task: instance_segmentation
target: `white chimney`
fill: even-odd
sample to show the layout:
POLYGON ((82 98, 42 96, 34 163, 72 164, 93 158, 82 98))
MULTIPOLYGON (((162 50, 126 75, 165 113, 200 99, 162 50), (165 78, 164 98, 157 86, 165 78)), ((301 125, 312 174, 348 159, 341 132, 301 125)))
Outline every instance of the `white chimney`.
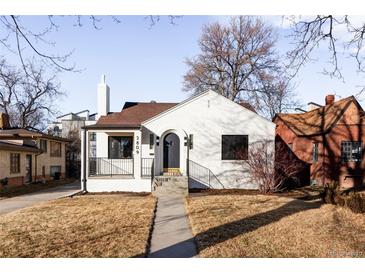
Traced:
POLYGON ((105 76, 103 73, 101 80, 102 81, 98 84, 97 104, 98 105, 97 112, 97 117, 95 118, 99 119, 100 116, 107 115, 110 110, 110 89, 105 80, 105 76))

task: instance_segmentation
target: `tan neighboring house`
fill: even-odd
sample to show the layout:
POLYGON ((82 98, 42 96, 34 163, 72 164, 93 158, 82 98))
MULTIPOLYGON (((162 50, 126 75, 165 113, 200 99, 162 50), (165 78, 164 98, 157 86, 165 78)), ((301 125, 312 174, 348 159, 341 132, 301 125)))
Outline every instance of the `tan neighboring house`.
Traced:
POLYGON ((16 186, 40 180, 50 180, 65 177, 65 148, 66 144, 69 140, 64 138, 58 137, 35 131, 17 128, 9 128, 8 120, 4 114, 0 113, 0 180, 7 179, 9 187, 16 186))

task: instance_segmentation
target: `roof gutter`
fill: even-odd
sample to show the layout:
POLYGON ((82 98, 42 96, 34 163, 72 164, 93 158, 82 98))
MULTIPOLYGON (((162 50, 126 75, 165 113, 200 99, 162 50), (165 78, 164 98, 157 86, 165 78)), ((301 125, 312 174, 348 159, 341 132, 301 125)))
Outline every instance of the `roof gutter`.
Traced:
POLYGON ((118 125, 114 126, 108 125, 98 125, 100 126, 92 125, 88 125, 90 126, 85 126, 81 127, 81 129, 92 130, 119 130, 117 129, 123 130, 136 129, 140 129, 141 127, 141 125, 123 126, 118 125))

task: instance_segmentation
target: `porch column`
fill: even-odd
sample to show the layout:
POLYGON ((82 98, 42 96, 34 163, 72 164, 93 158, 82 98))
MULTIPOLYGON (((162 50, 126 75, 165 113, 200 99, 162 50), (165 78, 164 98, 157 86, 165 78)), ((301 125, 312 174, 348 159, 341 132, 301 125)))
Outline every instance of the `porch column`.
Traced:
POLYGON ((85 129, 82 130, 81 139, 81 186, 83 191, 86 191, 86 184, 88 176, 88 152, 89 148, 88 139, 89 141, 88 135, 88 131, 85 129))
POLYGON ((134 132, 134 148, 133 152, 134 162, 134 178, 137 179, 141 179, 141 165, 142 143, 142 139, 141 130, 139 130, 134 132))

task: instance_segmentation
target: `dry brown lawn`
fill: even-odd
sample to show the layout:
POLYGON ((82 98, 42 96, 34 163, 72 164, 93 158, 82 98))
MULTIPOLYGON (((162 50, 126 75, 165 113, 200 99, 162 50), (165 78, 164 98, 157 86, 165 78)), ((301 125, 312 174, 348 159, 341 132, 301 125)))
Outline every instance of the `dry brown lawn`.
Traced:
POLYGON ((73 198, 64 198, 4 215, 0 215, 0 257, 143 257, 145 254, 153 218, 156 200, 151 196, 120 195, 93 195, 77 196, 73 198))
POLYGON ((199 255, 203 257, 365 257, 365 215, 352 213, 349 209, 321 203, 319 200, 307 201, 284 197, 264 195, 206 195, 187 198, 186 203, 193 232, 198 245, 199 255))

